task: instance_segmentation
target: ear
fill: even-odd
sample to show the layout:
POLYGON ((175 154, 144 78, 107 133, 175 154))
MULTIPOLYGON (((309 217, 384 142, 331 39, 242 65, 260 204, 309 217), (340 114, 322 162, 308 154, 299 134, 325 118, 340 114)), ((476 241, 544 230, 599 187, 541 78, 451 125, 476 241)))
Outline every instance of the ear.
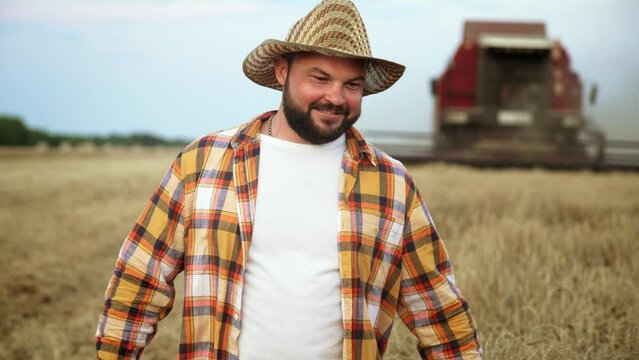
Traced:
POLYGON ((273 66, 275 74, 275 76, 279 84, 283 87, 285 83, 287 75, 288 75, 288 61, 281 56, 276 56, 278 57, 273 58, 273 66))

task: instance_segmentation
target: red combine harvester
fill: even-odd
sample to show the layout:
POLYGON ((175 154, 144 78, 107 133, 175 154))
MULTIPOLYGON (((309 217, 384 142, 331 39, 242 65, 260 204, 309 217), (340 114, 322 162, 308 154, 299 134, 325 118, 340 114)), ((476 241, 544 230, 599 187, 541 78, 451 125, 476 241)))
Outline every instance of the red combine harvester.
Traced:
MULTIPOLYGON (((404 160, 455 162, 491 166, 537 166, 567 168, 625 169, 639 170, 639 143, 632 141, 607 141, 602 131, 586 117, 583 108, 584 89, 581 80, 571 67, 569 55, 561 43, 548 37, 544 22, 505 22, 467 21, 464 25, 463 39, 442 75, 430 83, 434 101, 434 134, 385 131, 367 131, 366 135, 370 141, 392 156, 404 160)), ((591 105, 596 101, 597 88, 593 85, 588 96, 591 105)))
MULTIPOLYGON (((560 42, 548 39, 544 23, 487 22, 466 21, 463 40, 441 77, 432 81, 432 91, 435 98, 435 133, 433 154, 437 159, 492 165, 539 165, 569 167, 598 166, 603 164, 605 144, 604 134, 584 117, 582 102, 583 87, 578 75, 570 68, 570 57, 560 42)), ((590 98, 594 103, 596 88, 592 88, 590 98)))

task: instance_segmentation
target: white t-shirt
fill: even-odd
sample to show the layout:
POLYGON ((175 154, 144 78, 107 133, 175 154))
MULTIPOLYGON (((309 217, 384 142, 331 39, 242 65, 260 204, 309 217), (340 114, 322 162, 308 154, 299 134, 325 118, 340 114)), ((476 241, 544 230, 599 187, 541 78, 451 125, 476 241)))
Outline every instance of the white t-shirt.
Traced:
POLYGON ((262 135, 258 173, 258 188, 253 233, 244 276, 241 329, 239 339, 239 356, 241 360, 266 359, 342 359, 343 333, 338 252, 338 180, 345 143, 345 135, 332 142, 321 145, 310 145, 294 143, 262 135))

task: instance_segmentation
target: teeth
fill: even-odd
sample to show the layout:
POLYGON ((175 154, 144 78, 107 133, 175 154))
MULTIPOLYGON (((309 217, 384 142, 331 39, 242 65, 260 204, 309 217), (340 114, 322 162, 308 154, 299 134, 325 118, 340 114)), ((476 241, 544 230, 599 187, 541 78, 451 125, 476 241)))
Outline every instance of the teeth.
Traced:
POLYGON ((340 111, 337 111, 328 109, 324 109, 316 107, 317 108, 312 108, 315 110, 321 113, 334 116, 338 115, 342 115, 344 114, 340 111))

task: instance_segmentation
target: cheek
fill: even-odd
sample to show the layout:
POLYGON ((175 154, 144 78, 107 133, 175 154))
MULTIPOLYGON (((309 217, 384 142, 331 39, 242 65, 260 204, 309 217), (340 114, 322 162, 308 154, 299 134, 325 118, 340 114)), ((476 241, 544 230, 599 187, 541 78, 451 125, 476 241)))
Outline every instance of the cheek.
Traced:
POLYGON ((300 102, 305 104, 309 104, 319 100, 322 98, 322 92, 317 90, 312 86, 307 86, 301 85, 303 86, 298 87, 296 94, 300 102))
POLYGON ((358 95, 353 95, 355 96, 349 97, 347 98, 347 102, 349 106, 349 107, 353 113, 358 113, 361 111, 361 107, 362 97, 358 95))

